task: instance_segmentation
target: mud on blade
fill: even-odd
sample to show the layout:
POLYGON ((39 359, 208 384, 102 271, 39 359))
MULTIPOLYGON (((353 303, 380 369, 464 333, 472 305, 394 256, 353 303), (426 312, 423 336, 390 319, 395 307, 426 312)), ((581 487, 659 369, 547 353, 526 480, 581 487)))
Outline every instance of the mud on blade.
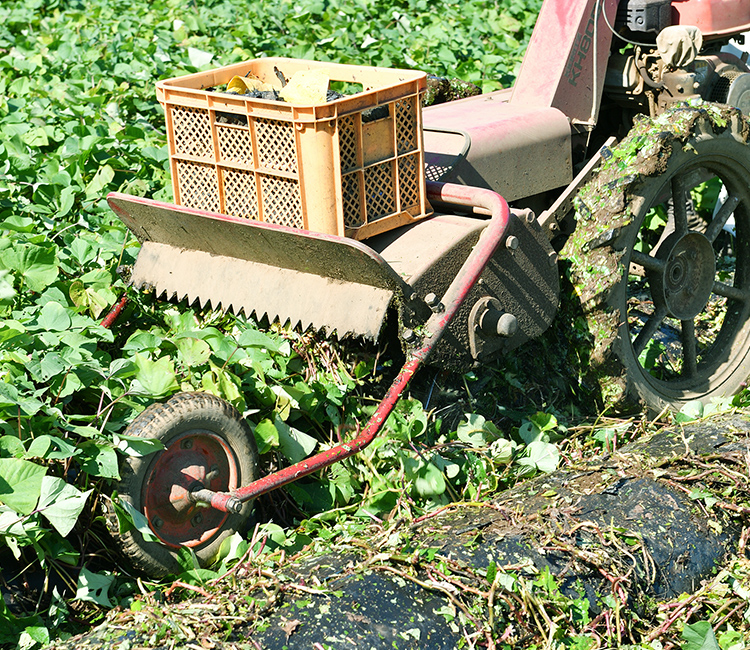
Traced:
POLYGON ((143 244, 132 273, 131 282, 136 288, 152 286, 158 294, 229 310, 272 320, 335 332, 341 337, 350 334, 376 339, 393 295, 408 296, 408 287, 379 254, 360 242, 351 239, 299 230, 154 201, 113 192, 108 197, 109 205, 143 244))

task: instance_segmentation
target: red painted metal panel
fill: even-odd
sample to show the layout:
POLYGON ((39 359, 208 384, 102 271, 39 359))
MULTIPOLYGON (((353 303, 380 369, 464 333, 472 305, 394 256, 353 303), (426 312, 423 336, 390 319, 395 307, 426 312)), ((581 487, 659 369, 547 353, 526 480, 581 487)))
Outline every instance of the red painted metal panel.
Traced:
POLYGON ((423 114, 425 149, 425 159, 429 165, 439 168, 443 160, 457 167, 444 177, 444 181, 489 188, 501 194, 507 202, 566 185, 572 180, 572 170, 569 121, 562 112, 553 108, 508 103, 506 90, 427 107, 423 114), (469 138, 470 144, 464 162, 459 155, 465 143, 463 137, 456 138, 456 128, 469 138))
MULTIPOLYGON (((597 14, 597 0, 545 0, 540 13, 512 95, 511 103, 532 106, 545 106, 559 109, 574 122, 589 123, 595 121, 597 117, 612 36, 602 13, 597 14)), ((609 20, 613 25, 618 0, 603 0, 602 4, 609 20)))
POLYGON ((673 24, 697 26, 705 37, 719 36, 739 33, 750 30, 750 2, 746 0, 673 0, 672 5, 673 24))

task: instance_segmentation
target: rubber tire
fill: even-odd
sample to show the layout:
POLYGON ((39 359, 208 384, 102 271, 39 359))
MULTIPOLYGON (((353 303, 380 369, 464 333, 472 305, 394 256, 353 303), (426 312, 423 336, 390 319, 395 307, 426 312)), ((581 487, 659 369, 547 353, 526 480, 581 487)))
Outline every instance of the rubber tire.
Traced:
MULTIPOLYGON (((126 429, 125 435, 159 439, 166 446, 176 437, 192 430, 205 430, 220 438, 232 452, 237 473, 236 487, 247 485, 259 477, 259 462, 255 439, 246 422, 232 405, 213 395, 206 393, 179 393, 164 403, 155 403, 143 411, 126 429)), ((109 527, 121 552, 135 570, 155 579, 182 571, 177 550, 159 542, 146 541, 136 529, 120 534, 113 513, 108 513, 109 527)), ((144 490, 146 478, 164 450, 144 457, 126 457, 120 467, 121 480, 117 486, 119 498, 126 501, 140 512, 144 512, 144 490)), ((252 510, 252 502, 245 502, 240 514, 229 514, 221 526, 212 536, 192 548, 200 564, 204 566, 214 559, 223 541, 235 532, 242 529, 252 510)))
POLYGON ((722 330, 729 340, 715 353, 712 362, 700 364, 696 378, 671 381, 661 381, 652 376, 640 363, 633 347, 628 324, 627 286, 631 255, 644 219, 650 207, 660 202, 658 198, 673 178, 697 166, 707 167, 721 177, 731 194, 739 195, 742 201, 734 213, 737 227, 735 247, 736 267, 735 287, 739 284, 744 291, 750 292, 750 146, 746 141, 747 127, 732 119, 726 129, 717 134, 705 119, 682 147, 675 142, 665 170, 662 174, 641 179, 626 208, 633 217, 632 224, 618 237, 618 247, 624 247, 623 277, 607 298, 606 307, 619 314, 619 330, 612 344, 612 352, 624 368, 628 396, 645 406, 650 413, 657 413, 668 407, 678 410, 687 402, 697 400, 707 403, 712 397, 731 396, 744 386, 750 372, 750 299, 736 306, 734 313, 727 312, 729 331, 722 330), (724 360, 718 358, 728 352, 724 360))

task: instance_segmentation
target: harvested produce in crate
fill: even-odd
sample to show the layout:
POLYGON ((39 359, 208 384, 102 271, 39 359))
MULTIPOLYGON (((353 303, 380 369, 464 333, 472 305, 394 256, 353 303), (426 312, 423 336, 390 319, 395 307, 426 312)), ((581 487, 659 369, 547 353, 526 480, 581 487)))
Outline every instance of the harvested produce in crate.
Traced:
POLYGON ((414 222, 432 213, 425 197, 420 95, 425 91, 425 73, 277 58, 261 59, 157 83, 157 95, 165 107, 175 203, 254 220, 361 239, 414 222), (305 104, 263 100, 284 93, 277 71, 290 82, 297 74, 325 73, 331 81, 361 87, 361 91, 329 102, 305 104), (247 86, 261 97, 234 93, 247 86))

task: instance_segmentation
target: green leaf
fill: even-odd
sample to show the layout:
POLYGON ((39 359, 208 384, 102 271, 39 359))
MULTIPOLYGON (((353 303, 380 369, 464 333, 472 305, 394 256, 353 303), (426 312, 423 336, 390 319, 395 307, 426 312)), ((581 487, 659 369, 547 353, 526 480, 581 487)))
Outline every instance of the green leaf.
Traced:
POLYGON ((493 583, 497 574, 497 566, 495 562, 491 561, 488 566, 486 572, 486 579, 489 584, 493 583))
POLYGON ((474 447, 483 447, 488 443, 489 433, 485 428, 486 422, 485 418, 479 415, 473 414, 467 414, 467 421, 460 424, 457 428, 456 434, 459 440, 474 447))
POLYGON ((419 469, 414 485, 418 494, 423 497, 431 497, 438 496, 444 493, 446 488, 445 480, 441 471, 432 463, 426 463, 419 469))
POLYGON ((0 437, 0 457, 5 458, 15 457, 20 458, 25 455, 25 449, 23 444, 17 436, 8 435, 0 437))
POLYGON ((44 406, 42 402, 32 397, 27 396, 27 394, 21 395, 16 387, 0 380, 0 408, 10 406, 15 406, 19 408, 23 416, 33 416, 44 406))
POLYGON ((200 366, 206 363, 211 355, 211 349, 207 342, 200 339, 189 337, 181 338, 175 341, 178 352, 178 357, 183 364, 188 367, 200 366))
POLYGON ((557 467, 560 458, 559 451, 554 443, 548 443, 541 440, 536 440, 527 446, 525 457, 519 459, 519 463, 531 466, 540 471, 547 473, 553 472, 557 467))
POLYGON ((427 497, 433 497, 442 494, 446 488, 446 484, 443 474, 437 466, 433 463, 407 456, 403 458, 404 470, 407 479, 413 481, 415 490, 420 496, 427 497))
POLYGON ((285 545, 287 540, 285 530, 280 526, 273 523, 267 523, 259 526, 259 540, 262 536, 267 537, 269 541, 273 542, 272 547, 285 545))
POLYGON ((15 458, 2 458, 0 462, 0 500, 20 514, 27 515, 33 512, 41 494, 42 481, 48 469, 32 462, 15 458))
POLYGON ((19 247, 14 251, 4 251, 3 259, 0 265, 5 265, 12 270, 16 270, 22 274, 24 284, 32 291, 41 292, 56 280, 59 272, 56 250, 53 244, 43 246, 31 245, 19 247))
POLYGON ((76 194, 76 189, 72 187, 65 187, 61 190, 56 217, 59 218, 65 217, 72 209, 74 205, 76 194))
POLYGON ((44 459, 45 458, 52 445, 52 437, 48 435, 41 435, 34 439, 31 443, 25 455, 26 459, 37 458, 44 459))
POLYGON ((189 46, 188 51, 188 57, 191 63, 194 67, 199 68, 210 64, 213 59, 213 54, 189 46))
POLYGON ((529 420, 542 431, 547 431, 555 429, 558 425, 557 419, 551 414, 543 412, 537 412, 536 414, 529 416, 529 420))
POLYGON ((79 460, 83 471, 92 476, 97 476, 116 479, 120 478, 118 467, 118 457, 112 445, 108 442, 102 442, 94 440, 90 440, 82 443, 79 447, 81 453, 79 460))
POLYGON ((272 449, 279 446, 279 431, 271 420, 265 418, 257 424, 254 431, 254 435, 258 448, 258 453, 261 455, 266 453, 272 449))
POLYGON ((250 347, 264 349, 273 352, 280 352, 282 342, 275 340, 269 336, 255 329, 249 328, 242 332, 238 339, 238 344, 243 347, 250 347))
POLYGON ((293 463, 299 462, 305 458, 314 450, 318 443, 316 439, 288 425, 277 416, 274 423, 279 435, 279 448, 283 455, 293 463))
POLYGON ((19 648, 27 648, 37 644, 43 647, 50 643, 50 635, 48 627, 38 625, 24 627, 24 630, 19 639, 19 648))
POLYGON ((679 413, 675 414, 675 421, 679 423, 686 423, 701 419, 704 413, 704 406, 702 402, 698 400, 693 400, 684 404, 679 413))
POLYGON ((532 421, 525 421, 519 428, 518 433, 522 440, 528 445, 536 441, 541 441, 544 435, 544 431, 540 428, 532 421))
POLYGON ((72 529, 85 505, 88 497, 93 490, 82 492, 62 479, 55 477, 44 476, 42 481, 41 494, 38 507, 42 514, 53 526, 62 537, 66 537, 72 529))
POLYGON ((0 305, 11 303, 16 295, 16 292, 12 283, 13 277, 9 270, 0 270, 0 305))
POLYGON ((112 437, 116 449, 129 456, 138 457, 143 457, 160 450, 164 449, 164 445, 158 440, 154 438, 145 438, 138 436, 131 436, 120 434, 116 434, 112 437))
POLYGON ((145 395, 156 398, 165 397, 179 388, 172 359, 164 356, 154 362, 136 352, 135 359, 136 369, 135 378, 131 385, 131 391, 137 394, 145 395))
POLYGON ((682 635, 685 642, 681 650, 720 650, 719 646, 713 631, 712 625, 707 621, 699 621, 693 624, 685 625, 682 635))
MULTIPOLYGON (((133 507, 130 503, 123 499, 119 499, 114 503, 122 508, 122 509, 130 518, 134 527, 140 532, 145 541, 150 542, 159 542, 160 540, 154 535, 149 526, 148 521, 142 513, 133 507)), ((118 521, 120 518, 118 514, 118 521)), ((121 527, 121 533, 123 530, 121 527)))
POLYGON ((97 199, 101 197, 106 187, 113 181, 115 172, 111 166, 107 164, 101 166, 86 187, 85 193, 87 199, 97 199))
POLYGON ((692 500, 696 500, 703 499, 706 505, 706 507, 710 509, 716 502, 717 504, 718 499, 714 494, 706 490, 696 487, 690 492, 689 497, 692 500))
POLYGON ((516 443, 510 440, 503 439, 501 438, 490 444, 490 451, 493 461, 499 464, 506 465, 512 462, 515 453, 516 443))
POLYGON ((108 594, 110 587, 115 580, 114 576, 101 573, 93 573, 84 566, 79 575, 75 599, 92 602, 104 607, 110 608, 114 606, 110 599, 108 594))
POLYGON ((74 281, 71 285, 69 291, 70 298, 74 305, 80 309, 85 310, 95 319, 99 317, 104 310, 109 304, 106 298, 101 295, 93 288, 84 286, 83 282, 79 281, 74 281))
POLYGON ((48 302, 43 307, 38 318, 38 325, 42 328, 51 331, 60 332, 68 330, 71 326, 72 322, 71 316, 69 310, 64 307, 60 304, 56 302, 48 302))

